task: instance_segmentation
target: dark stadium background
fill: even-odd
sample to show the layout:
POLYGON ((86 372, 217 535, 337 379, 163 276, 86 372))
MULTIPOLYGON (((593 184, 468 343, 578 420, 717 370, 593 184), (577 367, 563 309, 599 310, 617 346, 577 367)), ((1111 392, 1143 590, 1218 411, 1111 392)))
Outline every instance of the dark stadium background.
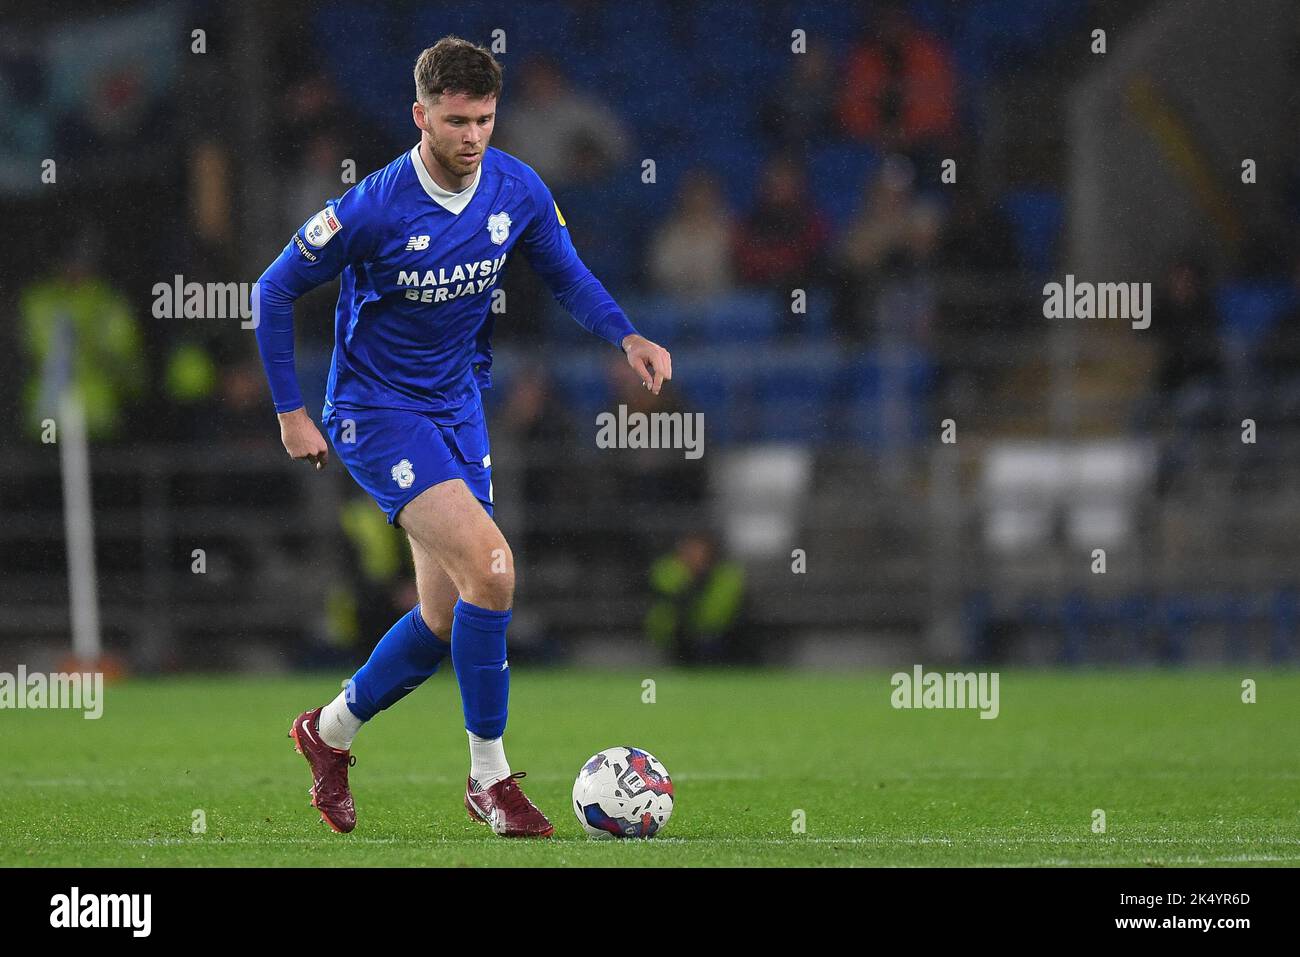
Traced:
MULTIPOLYGON (((414 599, 404 542, 334 460, 323 475, 285 457, 252 335, 234 318, 154 318, 155 283, 254 281, 304 219, 345 190, 343 163, 354 160, 357 179, 413 145, 411 64, 420 50, 448 32, 488 45, 503 30, 505 86, 494 143, 536 165, 553 188, 580 253, 645 333, 673 351, 675 379, 654 404, 615 353, 562 314, 517 255, 506 273, 507 312, 496 319, 497 386, 489 395, 498 518, 519 559, 512 658, 608 665, 668 659, 826 667, 960 663, 1127 664, 1293 660, 1300 618, 1296 417, 1300 407, 1300 154, 1297 150, 1297 8, 1283 0, 690 3, 524 3, 68 3, 7 7, 0 42, 0 442, 0 665, 53 666, 71 650, 61 461, 36 424, 50 415, 54 317, 69 309, 91 317, 73 349, 89 395, 96 565, 104 649, 132 673, 326 667, 345 673, 414 599), (705 455, 597 449, 595 416, 618 407, 704 413, 705 455), (1070 275, 1093 282, 1151 282, 1155 301, 1149 330, 1122 320, 1044 318, 1042 287, 1070 275), (707 603, 702 632, 672 629, 707 603), (56 182, 41 181, 44 159, 56 160, 56 182)), ((336 283, 298 304, 299 374, 314 416, 324 393, 336 283)))

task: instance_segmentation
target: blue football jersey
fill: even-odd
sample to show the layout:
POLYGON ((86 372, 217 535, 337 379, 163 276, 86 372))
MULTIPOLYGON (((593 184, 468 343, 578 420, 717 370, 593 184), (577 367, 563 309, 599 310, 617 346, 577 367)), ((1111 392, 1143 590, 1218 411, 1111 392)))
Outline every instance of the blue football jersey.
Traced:
POLYGON ((293 369, 292 301, 311 289, 340 276, 333 354, 324 408, 393 408, 432 413, 451 423, 470 415, 478 401, 480 389, 490 386, 492 294, 517 243, 559 301, 589 330, 616 345, 636 329, 578 257, 559 208, 536 172, 518 159, 491 147, 485 153, 474 182, 457 194, 440 189, 426 169, 416 147, 365 178, 306 222, 257 282, 257 336, 278 413, 303 406, 293 369))

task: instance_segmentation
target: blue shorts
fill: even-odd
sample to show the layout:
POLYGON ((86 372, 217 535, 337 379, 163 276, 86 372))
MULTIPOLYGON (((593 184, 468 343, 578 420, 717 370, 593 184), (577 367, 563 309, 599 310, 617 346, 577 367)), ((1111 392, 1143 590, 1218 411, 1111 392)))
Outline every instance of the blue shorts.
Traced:
POLYGON ((358 484, 372 496, 393 525, 401 509, 427 488, 460 477, 491 516, 493 511, 490 455, 485 415, 480 402, 466 420, 454 425, 443 425, 426 413, 400 410, 332 408, 321 419, 336 452, 358 484))

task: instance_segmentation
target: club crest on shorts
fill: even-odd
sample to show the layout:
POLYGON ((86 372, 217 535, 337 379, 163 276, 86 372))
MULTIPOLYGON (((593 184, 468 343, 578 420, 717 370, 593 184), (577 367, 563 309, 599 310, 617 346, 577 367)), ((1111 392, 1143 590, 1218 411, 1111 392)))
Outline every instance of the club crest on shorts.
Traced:
POLYGON ((414 484, 415 476, 413 466, 409 459, 403 459, 391 468, 391 473, 392 479, 398 484, 399 488, 404 489, 410 488, 414 484))
POLYGON ((487 227, 491 240, 494 244, 501 245, 507 240, 512 222, 508 214, 503 211, 488 216, 487 227))

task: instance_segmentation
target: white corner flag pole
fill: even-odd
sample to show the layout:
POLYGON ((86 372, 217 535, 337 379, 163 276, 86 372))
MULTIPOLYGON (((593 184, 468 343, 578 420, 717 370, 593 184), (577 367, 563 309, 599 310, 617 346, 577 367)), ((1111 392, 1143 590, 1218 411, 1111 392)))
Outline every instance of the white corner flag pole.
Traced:
POLYGON ((95 559, 95 550, 88 447, 84 409, 75 389, 65 386, 59 400, 61 424, 60 449, 73 649, 76 658, 82 665, 97 662, 102 654, 95 559))

